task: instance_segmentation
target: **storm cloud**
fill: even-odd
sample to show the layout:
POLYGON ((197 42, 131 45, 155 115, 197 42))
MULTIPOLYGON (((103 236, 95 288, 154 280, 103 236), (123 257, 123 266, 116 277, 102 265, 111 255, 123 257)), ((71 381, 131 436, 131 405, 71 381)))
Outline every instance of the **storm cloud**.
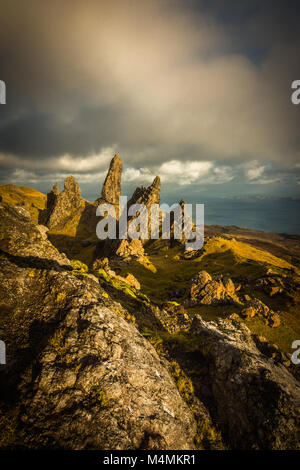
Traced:
POLYGON ((163 1, 73 1, 1 0, 0 49, 1 78, 7 85, 7 104, 0 107, 0 153, 1 183, 12 182, 34 184, 59 180, 71 173, 84 183, 99 186, 110 158, 118 151, 125 163, 124 181, 130 184, 151 181, 157 172, 166 183, 184 185, 195 184, 231 186, 242 180, 249 185, 271 186, 274 192, 279 184, 298 189, 300 147, 299 118, 300 108, 291 104, 291 82, 300 77, 299 53, 300 49, 296 2, 290 1, 288 9, 285 2, 226 2, 226 10, 223 2, 163 1))

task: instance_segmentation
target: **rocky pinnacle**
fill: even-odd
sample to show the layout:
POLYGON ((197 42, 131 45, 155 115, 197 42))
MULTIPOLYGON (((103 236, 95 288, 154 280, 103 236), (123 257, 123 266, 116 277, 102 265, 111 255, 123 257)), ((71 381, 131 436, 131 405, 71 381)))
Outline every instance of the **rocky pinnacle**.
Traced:
POLYGON ((137 187, 128 203, 129 206, 133 204, 143 204, 149 209, 152 204, 160 204, 160 188, 161 184, 159 176, 156 176, 153 182, 150 186, 146 188, 143 186, 137 187))
POLYGON ((111 204, 119 204, 119 197, 121 194, 121 185, 122 165, 122 161, 117 154, 116 154, 112 160, 106 177, 102 189, 101 198, 107 202, 111 204))

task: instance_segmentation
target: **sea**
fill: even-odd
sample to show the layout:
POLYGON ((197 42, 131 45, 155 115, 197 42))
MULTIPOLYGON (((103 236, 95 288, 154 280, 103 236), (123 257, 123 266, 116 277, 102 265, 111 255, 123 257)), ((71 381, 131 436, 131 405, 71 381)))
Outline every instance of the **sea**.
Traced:
MULTIPOLYGON (((202 195, 194 198, 185 197, 185 201, 192 204, 194 213, 195 203, 204 204, 204 224, 209 225, 232 226, 275 233, 283 233, 293 235, 300 235, 300 199, 284 198, 273 199, 253 197, 230 197, 202 195)), ((179 200, 174 197, 165 197, 168 195, 163 195, 161 203, 166 203, 170 206, 179 200)), ((91 194, 89 200, 95 200, 97 196, 91 194)), ((130 198, 130 191, 127 196, 130 198)))
POLYGON ((269 232, 300 235, 300 200, 269 199, 225 198, 208 198, 198 202, 204 204, 204 221, 206 225, 236 226, 240 227, 269 232))

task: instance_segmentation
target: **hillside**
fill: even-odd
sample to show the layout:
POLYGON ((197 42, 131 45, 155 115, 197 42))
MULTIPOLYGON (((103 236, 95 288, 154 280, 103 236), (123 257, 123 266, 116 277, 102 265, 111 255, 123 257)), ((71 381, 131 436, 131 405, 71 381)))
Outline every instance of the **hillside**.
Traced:
POLYGON ((13 205, 21 205, 31 213, 32 219, 35 223, 38 223, 39 217, 43 212, 46 207, 47 199, 46 195, 34 189, 23 186, 18 186, 10 184, 0 186, 0 198, 4 202, 13 205))
MULTIPOLYGON (((0 444, 1 448, 131 449, 295 449, 299 447, 298 438, 300 389, 298 368, 291 361, 291 344, 300 335, 299 257, 300 245, 299 238, 229 227, 205 227, 205 244, 201 250, 186 251, 183 243, 176 240, 120 240, 101 242, 96 238, 96 206, 103 201, 117 205, 121 189, 122 161, 116 156, 111 163, 101 194, 94 203, 84 200, 77 182, 71 176, 65 180, 64 189, 61 193, 56 184, 47 196, 29 188, 7 185, 0 187, 0 337, 7 345, 7 366, 0 365, 0 444)), ((146 206, 160 200, 160 180, 156 177, 151 186, 137 188, 130 201, 142 201, 146 206)))

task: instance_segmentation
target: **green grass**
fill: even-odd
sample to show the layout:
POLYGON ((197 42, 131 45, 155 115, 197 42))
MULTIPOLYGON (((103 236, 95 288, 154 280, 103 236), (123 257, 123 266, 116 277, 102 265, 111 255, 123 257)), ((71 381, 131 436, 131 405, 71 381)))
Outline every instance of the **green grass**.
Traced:
POLYGON ((120 279, 113 277, 106 273, 102 268, 98 270, 92 272, 99 280, 100 284, 104 287, 109 287, 124 294, 128 297, 143 303, 147 304, 151 303, 150 302, 149 298, 143 293, 134 288, 133 286, 126 282, 120 279))
MULTIPOLYGON (((147 251, 151 262, 156 268, 156 273, 152 272, 137 263, 133 263, 130 267, 114 268, 120 275, 126 275, 128 268, 141 284, 141 290, 151 299, 159 303, 164 303, 171 300, 170 289, 181 288, 185 290, 185 295, 176 300, 180 302, 186 297, 191 277, 201 270, 205 270, 214 276, 218 274, 228 274, 232 276, 244 276, 252 278, 262 276, 270 268, 278 272, 284 272, 292 267, 289 263, 264 251, 256 249, 244 243, 218 238, 207 241, 199 258, 192 260, 184 260, 182 256, 182 247, 169 248, 158 240, 148 247, 147 251)), ((300 303, 293 304, 287 296, 281 295, 270 297, 261 290, 250 288, 243 288, 243 292, 259 299, 273 310, 280 312, 281 324, 277 329, 266 325, 264 320, 256 317, 245 321, 252 332, 266 337, 268 341, 277 345, 284 351, 290 354, 292 342, 300 336, 300 303)), ((205 321, 214 320, 218 318, 225 318, 234 313, 240 314, 242 307, 237 306, 209 306, 205 305, 186 308, 191 315, 200 314, 205 321)), ((164 337, 164 342, 170 340, 164 337)))
POLYGON ((253 261, 256 266, 272 266, 281 269, 288 269, 292 268, 292 265, 286 261, 275 256, 266 251, 260 250, 245 243, 233 240, 229 240, 219 237, 208 240, 205 244, 202 252, 198 259, 199 261, 203 261, 208 257, 213 257, 217 259, 219 264, 223 264, 228 265, 228 261, 234 260, 234 264, 235 266, 247 264, 253 265, 253 261))
POLYGON ((21 204, 31 214, 32 220, 38 224, 39 212, 44 210, 46 207, 46 195, 32 188, 28 188, 24 186, 18 186, 10 184, 0 186, 0 195, 3 201, 4 202, 13 206, 21 204))
POLYGON ((283 351, 289 354, 293 352, 291 346, 294 340, 300 338, 300 331, 299 312, 283 312, 280 316, 281 322, 280 326, 276 328, 271 328, 266 325, 263 319, 256 317, 251 319, 245 320, 246 325, 248 326, 252 333, 257 334, 263 336, 271 343, 275 344, 283 351))
MULTIPOLYGON (((168 249, 166 246, 162 249, 158 249, 157 245, 153 244, 152 249, 148 250, 151 263, 155 266, 156 272, 150 271, 137 262, 130 265, 130 271, 138 280, 141 284, 142 290, 155 301, 159 302, 171 299, 169 289, 180 288, 187 290, 190 280, 195 274, 201 270, 207 270, 211 275, 224 274, 228 274, 232 276, 247 276, 254 277, 263 275, 270 266, 280 271, 292 267, 289 263, 261 250, 258 250, 243 243, 220 239, 211 239, 205 245, 202 253, 198 258, 190 260, 183 259, 182 254, 182 248, 178 246, 168 249)), ((124 275, 128 267, 121 268, 116 266, 114 268, 119 274, 124 275)))
POLYGON ((242 309, 243 308, 235 305, 218 306, 202 305, 203 306, 192 307, 188 307, 187 310, 189 314, 193 315, 200 314, 203 319, 207 321, 214 320, 218 318, 227 318, 230 314, 235 313, 239 314, 242 309))
POLYGON ((149 259, 156 269, 156 273, 146 268, 136 261, 128 267, 124 267, 112 266, 120 275, 125 276, 128 270, 136 277, 141 284, 141 290, 152 299, 157 302, 162 302, 171 299, 168 290, 171 288, 178 287, 186 289, 192 276, 198 272, 201 268, 200 263, 181 259, 174 259, 174 255, 179 254, 181 249, 177 247, 159 253, 155 255, 149 254, 149 259), (164 258, 167 254, 168 258, 164 258))

